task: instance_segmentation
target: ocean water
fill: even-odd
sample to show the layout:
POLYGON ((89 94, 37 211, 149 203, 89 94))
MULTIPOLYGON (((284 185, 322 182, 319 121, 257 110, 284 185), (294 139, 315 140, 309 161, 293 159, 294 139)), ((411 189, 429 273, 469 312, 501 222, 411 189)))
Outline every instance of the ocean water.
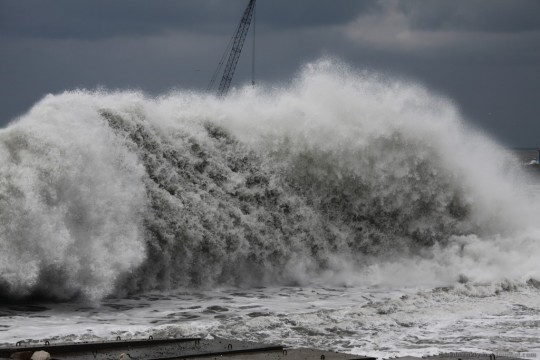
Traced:
POLYGON ((205 93, 179 91, 155 98, 136 91, 72 91, 45 97, 0 133, 0 343, 49 340, 54 341, 181 336, 223 337, 321 348, 382 357, 435 354, 446 351, 539 352, 538 328, 540 324, 540 226, 538 222, 540 181, 534 167, 526 168, 517 156, 469 125, 452 102, 416 84, 358 70, 336 61, 322 60, 305 66, 292 81, 281 86, 236 89, 224 100, 205 93))

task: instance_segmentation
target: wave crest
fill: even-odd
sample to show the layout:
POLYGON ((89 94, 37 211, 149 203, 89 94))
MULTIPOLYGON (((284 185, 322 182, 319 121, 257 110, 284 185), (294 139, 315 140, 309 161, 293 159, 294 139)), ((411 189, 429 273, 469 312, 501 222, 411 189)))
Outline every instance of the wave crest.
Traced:
POLYGON ((396 278, 405 283, 447 283, 466 278, 475 281, 497 281, 506 275, 523 281, 540 276, 531 259, 540 252, 539 237, 533 217, 536 207, 523 190, 523 176, 511 156, 489 139, 465 126, 453 104, 418 86, 351 69, 340 63, 325 60, 306 66, 289 87, 280 88, 239 89, 225 100, 204 94, 178 92, 153 100, 139 93, 74 91, 42 99, 31 111, 0 133, 0 252, 0 287, 7 298, 43 294, 65 300, 78 295, 91 299, 140 291, 200 286, 305 282, 315 278, 324 281, 387 283, 396 278), (501 268, 495 261, 521 265, 509 275, 493 269, 501 268))

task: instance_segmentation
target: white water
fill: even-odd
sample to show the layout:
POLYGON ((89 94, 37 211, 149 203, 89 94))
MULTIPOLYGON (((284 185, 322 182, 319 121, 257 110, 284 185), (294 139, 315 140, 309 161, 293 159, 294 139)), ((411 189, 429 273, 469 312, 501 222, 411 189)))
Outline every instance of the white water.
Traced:
MULTIPOLYGON (((106 295, 118 296, 159 291, 206 292, 209 305, 222 296, 213 288, 267 286, 260 306, 268 309, 269 316, 251 318, 234 307, 245 306, 243 296, 232 296, 231 304, 238 315, 215 319, 210 316, 155 327, 139 307, 114 312, 104 325, 83 310, 81 319, 74 315, 81 305, 48 306, 53 313, 33 331, 27 312, 21 317, 7 309, 0 325, 0 341, 42 337, 52 321, 61 323, 57 336, 89 332, 103 336, 114 334, 112 328, 177 334, 214 334, 245 339, 270 340, 376 354, 423 354, 469 348, 463 323, 480 332, 477 350, 512 349, 514 338, 525 339, 529 350, 535 346, 530 337, 539 320, 538 284, 540 277, 540 227, 537 222, 538 202, 514 158, 491 140, 465 125, 454 105, 419 86, 353 70, 332 60, 307 65, 293 82, 280 88, 241 89, 224 100, 203 94, 180 92, 153 99, 136 92, 97 92, 75 91, 45 98, 0 133, 0 296, 12 302, 27 299, 89 300, 97 307, 106 295), (329 289, 332 301, 310 309, 321 287, 329 289), (286 302, 278 289, 285 285, 300 286, 286 302), (292 318, 310 331, 296 330, 283 319, 292 318), (68 313, 83 325, 73 327, 62 319, 68 313), (451 286, 450 293, 421 290, 439 286, 451 286), (446 340, 427 345, 439 333, 446 340), (414 295, 408 300, 396 300, 406 292, 414 295), (321 328, 336 326, 338 336, 321 328), (376 302, 364 308, 366 297, 376 302), (518 303, 530 309, 524 316, 518 303), (516 321, 499 321, 507 315, 516 321), (379 298, 381 292, 395 300, 379 298)), ((192 294, 157 305, 152 302, 146 309, 184 307, 195 301, 192 294)), ((110 316, 100 306, 96 316, 110 316)))
POLYGON ((191 336, 228 338, 305 347, 309 347, 382 357, 413 355, 419 356, 458 351, 499 353, 540 352, 537 329, 540 322, 540 300, 538 289, 525 287, 513 288, 507 284, 492 284, 483 286, 459 285, 453 289, 422 290, 410 288, 393 289, 372 287, 322 287, 318 286, 245 289, 220 289, 198 292, 154 293, 127 299, 103 301, 97 308, 85 307, 80 304, 44 304, 43 308, 30 312, 21 308, 3 309, 3 318, 9 326, 0 330, 0 343, 13 343, 30 339, 55 342, 127 338, 144 339, 151 335, 155 338, 191 336))

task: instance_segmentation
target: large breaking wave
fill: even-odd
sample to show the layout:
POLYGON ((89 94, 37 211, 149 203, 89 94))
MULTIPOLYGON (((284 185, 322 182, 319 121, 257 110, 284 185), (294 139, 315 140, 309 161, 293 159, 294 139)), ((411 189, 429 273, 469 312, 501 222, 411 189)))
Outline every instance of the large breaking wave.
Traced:
POLYGON ((317 281, 380 284, 450 284, 459 281, 489 282, 540 279, 540 269, 535 260, 540 253, 540 228, 536 222, 539 207, 527 197, 521 173, 512 157, 488 138, 465 126, 454 105, 419 86, 375 74, 355 71, 338 62, 324 60, 305 66, 296 79, 281 88, 243 88, 222 99, 203 93, 177 92, 154 99, 137 92, 72 91, 44 98, 26 114, 0 132, 0 291, 4 298, 45 296, 62 299, 77 297, 92 299, 141 291, 224 285, 284 284, 317 281))

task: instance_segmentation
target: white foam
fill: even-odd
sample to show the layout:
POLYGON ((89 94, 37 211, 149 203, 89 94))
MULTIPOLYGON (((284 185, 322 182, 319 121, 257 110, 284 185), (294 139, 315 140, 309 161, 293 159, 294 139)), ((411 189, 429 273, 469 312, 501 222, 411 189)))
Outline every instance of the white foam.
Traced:
POLYGON ((512 156, 487 137, 465 125, 455 105, 420 86, 352 69, 337 61, 323 60, 306 66, 291 83, 280 88, 240 88, 225 99, 191 92, 177 92, 155 99, 136 92, 104 92, 74 91, 44 98, 16 122, 0 132, 0 286, 8 296, 46 295, 65 299, 77 294, 93 300, 112 294, 163 289, 224 285, 310 283, 314 277, 324 278, 331 284, 436 286, 454 284, 459 278, 478 283, 509 281, 519 283, 540 278, 540 269, 535 260, 540 253, 540 230, 537 223, 538 205, 527 192, 524 176, 512 156))
POLYGON ((308 347, 381 357, 433 355, 444 352, 466 351, 486 353, 517 352, 538 352, 537 327, 540 320, 540 299, 537 288, 522 286, 511 288, 504 284, 474 285, 467 284, 449 288, 433 290, 401 287, 397 289, 370 287, 321 287, 317 286, 253 289, 220 289, 195 293, 149 294, 137 299, 107 300, 100 307, 88 309, 73 304, 49 305, 50 309, 39 313, 40 317, 14 316, 4 317, 12 327, 7 331, 0 331, 0 343, 12 342, 28 339, 56 342, 113 339, 117 337, 143 339, 151 335, 156 338, 197 336, 207 338, 222 337, 270 343, 274 342, 289 346, 308 347))

